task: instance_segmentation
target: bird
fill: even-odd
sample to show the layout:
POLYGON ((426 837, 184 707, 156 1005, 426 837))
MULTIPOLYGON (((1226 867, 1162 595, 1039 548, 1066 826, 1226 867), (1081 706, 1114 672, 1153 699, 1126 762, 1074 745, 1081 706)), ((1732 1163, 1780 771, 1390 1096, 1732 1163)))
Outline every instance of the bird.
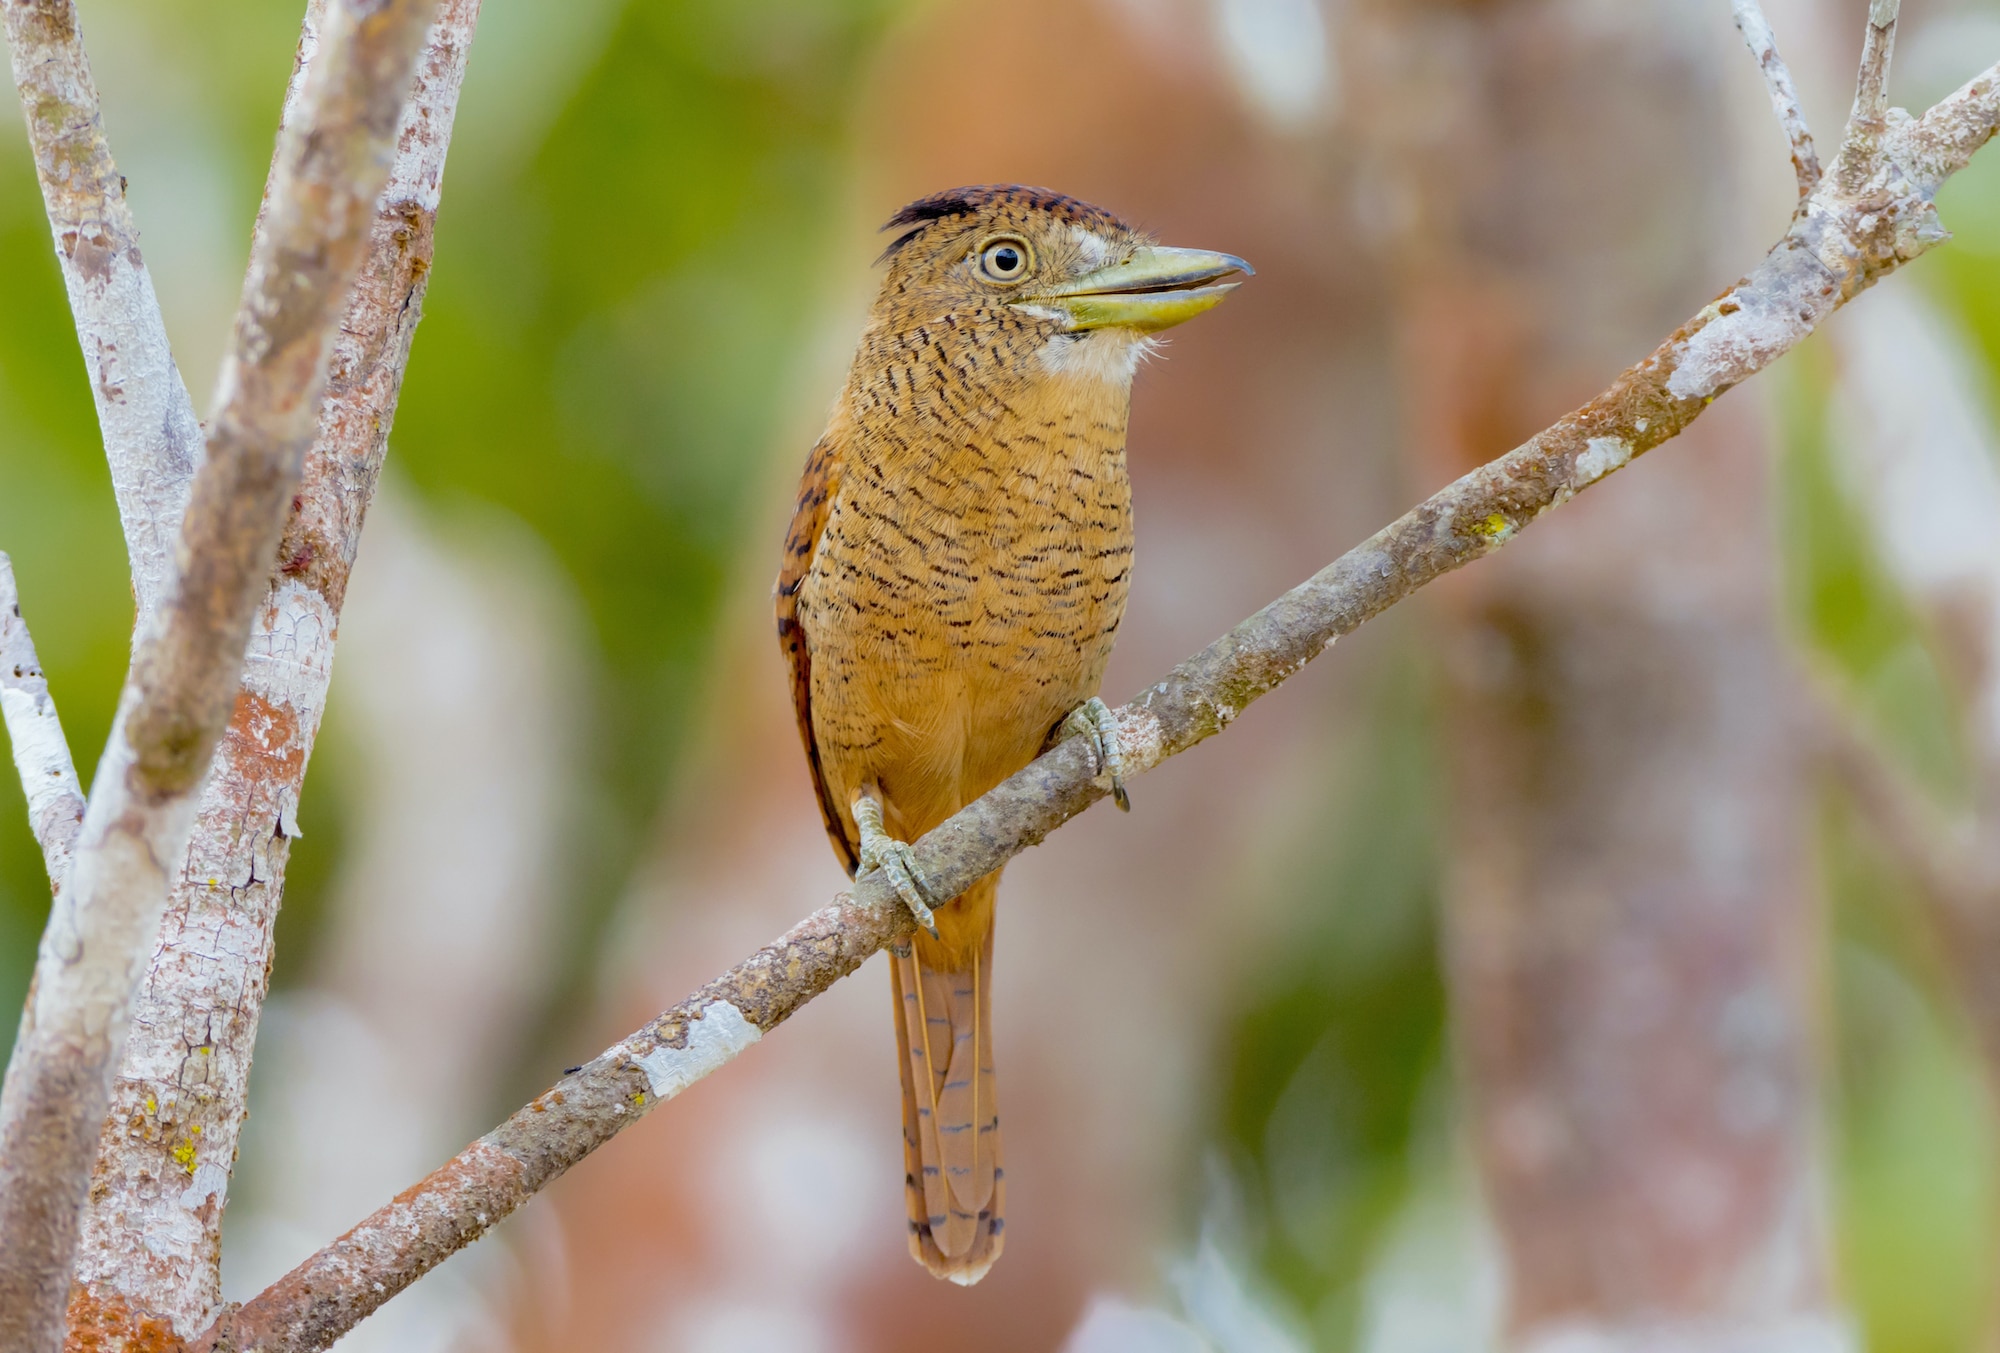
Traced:
POLYGON ((951 898, 934 897, 907 845, 1066 737, 1088 737, 1121 807, 1128 808, 1113 717, 1097 694, 1130 588, 1134 533, 1125 451, 1132 377, 1163 331, 1213 307, 1254 270, 1236 255, 1162 246, 1109 211, 1049 189, 1006 184, 954 188, 910 202, 882 227, 897 232, 876 262, 885 270, 846 378, 805 467, 775 589, 777 625, 809 768, 831 844, 850 876, 882 869, 919 926, 889 948, 900 1073, 909 1252, 933 1274, 969 1286, 985 1275, 1003 1250, 1005 1181, 992 1050, 991 971, 998 871, 951 898))

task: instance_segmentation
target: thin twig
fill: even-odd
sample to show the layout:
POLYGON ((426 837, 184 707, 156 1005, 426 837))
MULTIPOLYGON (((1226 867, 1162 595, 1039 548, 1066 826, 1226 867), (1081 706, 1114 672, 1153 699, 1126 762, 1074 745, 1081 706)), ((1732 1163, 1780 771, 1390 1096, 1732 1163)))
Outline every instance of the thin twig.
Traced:
MULTIPOLYGON (((2000 126, 1990 84, 1974 81, 1888 143, 1888 166, 1853 199, 1824 179, 1793 226, 1755 269, 1592 400, 1525 444, 1451 484, 1188 660, 1115 714, 1126 776, 1137 775, 1212 735, 1344 635, 1438 577, 1497 549, 1541 515, 1684 430, 1718 395, 1772 363, 1861 290, 1938 242, 1930 194, 2000 126), (1968 109, 1988 109, 1982 135, 1971 132, 1968 109)), ((878 870, 780 939, 572 1074, 195 1341, 197 1350, 318 1351, 653 1107, 720 1067, 886 944, 908 933, 910 920, 878 870)), ((917 867, 941 896, 956 895, 1111 791, 1084 739, 1063 743, 912 844, 917 867)))
MULTIPOLYGON (((163 1321, 183 1337, 206 1327, 220 1302, 218 1264, 224 1205, 246 1109, 251 1062, 302 786, 326 701, 339 619, 366 512, 375 492, 430 271, 438 192, 480 0, 445 0, 426 40, 401 125, 394 165, 375 211, 368 252, 334 344, 327 390, 268 593, 256 613, 241 690, 196 812, 195 829, 139 994, 93 1176, 69 1309, 72 1342, 88 1330, 107 1347, 127 1347, 146 1321, 163 1321)), ((317 46, 325 4, 311 5, 299 48, 300 65, 317 46)), ((303 113, 295 77, 280 125, 295 125, 303 113)))
POLYGON ((139 971, 158 927, 170 880, 187 847, 197 794, 235 700, 253 613, 262 596, 317 414, 328 349, 365 247, 418 50, 437 0, 353 0, 332 6, 322 50, 303 95, 307 114, 280 144, 277 188, 253 252, 206 450, 182 524, 174 580, 155 622, 141 635, 85 815, 69 886, 58 899, 41 942, 33 990, 0 1098, 0 1347, 12 1353, 51 1353, 60 1347, 80 1215, 139 971))
POLYGON ((1851 190, 1876 172, 1888 117, 1888 82, 1901 0, 1871 0, 1854 100, 1839 159, 1841 172, 1848 177, 1851 190))
POLYGON ((1777 49, 1775 38, 1757 0, 1733 0, 1734 21, 1763 73, 1773 110, 1788 140, 1800 199, 1808 198, 1821 176, 1821 166, 1789 69, 1777 49))
POLYGON ((125 182, 110 154, 72 0, 0 0, 15 80, 25 115, 37 172, 94 400, 130 558, 132 582, 142 630, 151 621, 172 579, 174 542, 203 446, 201 427, 171 353, 157 298, 139 250, 137 232, 125 195, 125 182))
POLYGON ((82 822, 84 798, 55 705, 42 672, 28 627, 21 615, 18 592, 10 558, 0 552, 0 707, 28 806, 29 822, 43 855, 52 890, 59 895, 68 876, 74 844, 82 822))

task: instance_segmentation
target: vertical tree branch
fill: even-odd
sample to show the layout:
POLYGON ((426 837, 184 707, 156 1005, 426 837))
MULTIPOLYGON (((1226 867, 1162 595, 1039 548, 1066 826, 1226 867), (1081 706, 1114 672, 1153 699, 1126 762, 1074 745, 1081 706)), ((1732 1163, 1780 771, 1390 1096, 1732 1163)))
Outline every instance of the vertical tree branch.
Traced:
POLYGON ((156 295, 139 250, 136 228, 103 131, 101 115, 72 0, 0 0, 15 80, 25 115, 38 177, 86 366, 130 559, 141 631, 159 607, 173 575, 173 545, 203 446, 200 425, 170 350, 156 295))
MULTIPOLYGON (((137 1003, 94 1173, 70 1302, 72 1347, 92 1333, 112 1346, 156 1320, 186 1336, 208 1324, 219 1301, 220 1227, 248 1094, 248 1080, 301 788, 326 701, 338 621, 365 514, 374 494, 429 274, 440 182, 480 0, 444 0, 431 27, 401 121, 390 178, 375 209, 366 256, 334 345, 325 398, 267 594, 256 611, 241 691, 196 812, 195 827, 137 1003)), ((302 78, 318 45, 326 0, 314 0, 308 11, 282 125, 292 129, 305 114, 302 78)))
POLYGON ((415 58, 436 0, 356 0, 331 6, 324 55, 305 84, 305 116, 285 136, 265 227, 255 244, 206 447, 180 530, 175 577, 154 622, 142 632, 85 816, 69 888, 58 898, 39 949, 34 990, 0 1097, 0 1347, 32 1353, 59 1348, 81 1210, 140 966, 157 929, 171 876, 188 844, 196 797, 237 691, 246 642, 314 426, 330 340, 360 261, 415 58))
POLYGON ((39 664, 32 638, 20 611, 17 587, 9 557, 0 552, 0 707, 26 798, 31 828, 42 851, 52 890, 59 894, 65 883, 84 808, 83 794, 53 700, 39 664))
POLYGON ((1870 10, 1856 82, 1856 92, 1837 165, 1851 191, 1868 178, 1879 164, 1882 140, 1886 131, 1889 108, 1887 87, 1901 0, 1870 0, 1870 10))

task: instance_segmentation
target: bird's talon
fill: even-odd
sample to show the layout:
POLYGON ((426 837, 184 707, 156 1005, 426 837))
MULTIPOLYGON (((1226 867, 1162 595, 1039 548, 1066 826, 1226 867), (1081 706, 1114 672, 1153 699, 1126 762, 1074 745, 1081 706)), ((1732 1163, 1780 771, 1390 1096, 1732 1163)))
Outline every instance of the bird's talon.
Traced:
POLYGON ((892 848, 883 852, 882 864, 903 903, 910 910, 918 925, 935 939, 941 938, 936 927, 934 914, 926 898, 927 891, 915 866, 909 846, 900 842, 891 842, 892 848))
POLYGON ((864 874, 879 868, 885 873, 901 900, 921 927, 934 939, 940 939, 929 899, 929 891, 908 844, 887 835, 883 825, 880 805, 870 798, 857 798, 853 811, 862 840, 858 854, 858 872, 864 874))
POLYGON ((1096 755, 1099 774, 1109 774, 1113 800, 1121 811, 1130 812, 1130 801, 1122 777, 1122 759, 1115 717, 1102 699, 1093 696, 1069 714, 1062 727, 1062 740, 1079 736, 1089 740, 1096 755))

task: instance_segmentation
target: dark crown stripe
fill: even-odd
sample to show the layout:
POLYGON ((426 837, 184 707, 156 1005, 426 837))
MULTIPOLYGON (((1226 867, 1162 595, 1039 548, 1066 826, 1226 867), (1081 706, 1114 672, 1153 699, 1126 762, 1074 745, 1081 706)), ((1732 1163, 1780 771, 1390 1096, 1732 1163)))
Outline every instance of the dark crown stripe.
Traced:
POLYGON ((883 260, 893 255, 934 222, 976 213, 996 206, 1045 212, 1072 224, 1117 231, 1129 229, 1117 217, 1102 208, 1048 188, 1011 184, 968 186, 945 190, 916 200, 903 207, 880 228, 884 231, 907 227, 883 252, 883 260))

